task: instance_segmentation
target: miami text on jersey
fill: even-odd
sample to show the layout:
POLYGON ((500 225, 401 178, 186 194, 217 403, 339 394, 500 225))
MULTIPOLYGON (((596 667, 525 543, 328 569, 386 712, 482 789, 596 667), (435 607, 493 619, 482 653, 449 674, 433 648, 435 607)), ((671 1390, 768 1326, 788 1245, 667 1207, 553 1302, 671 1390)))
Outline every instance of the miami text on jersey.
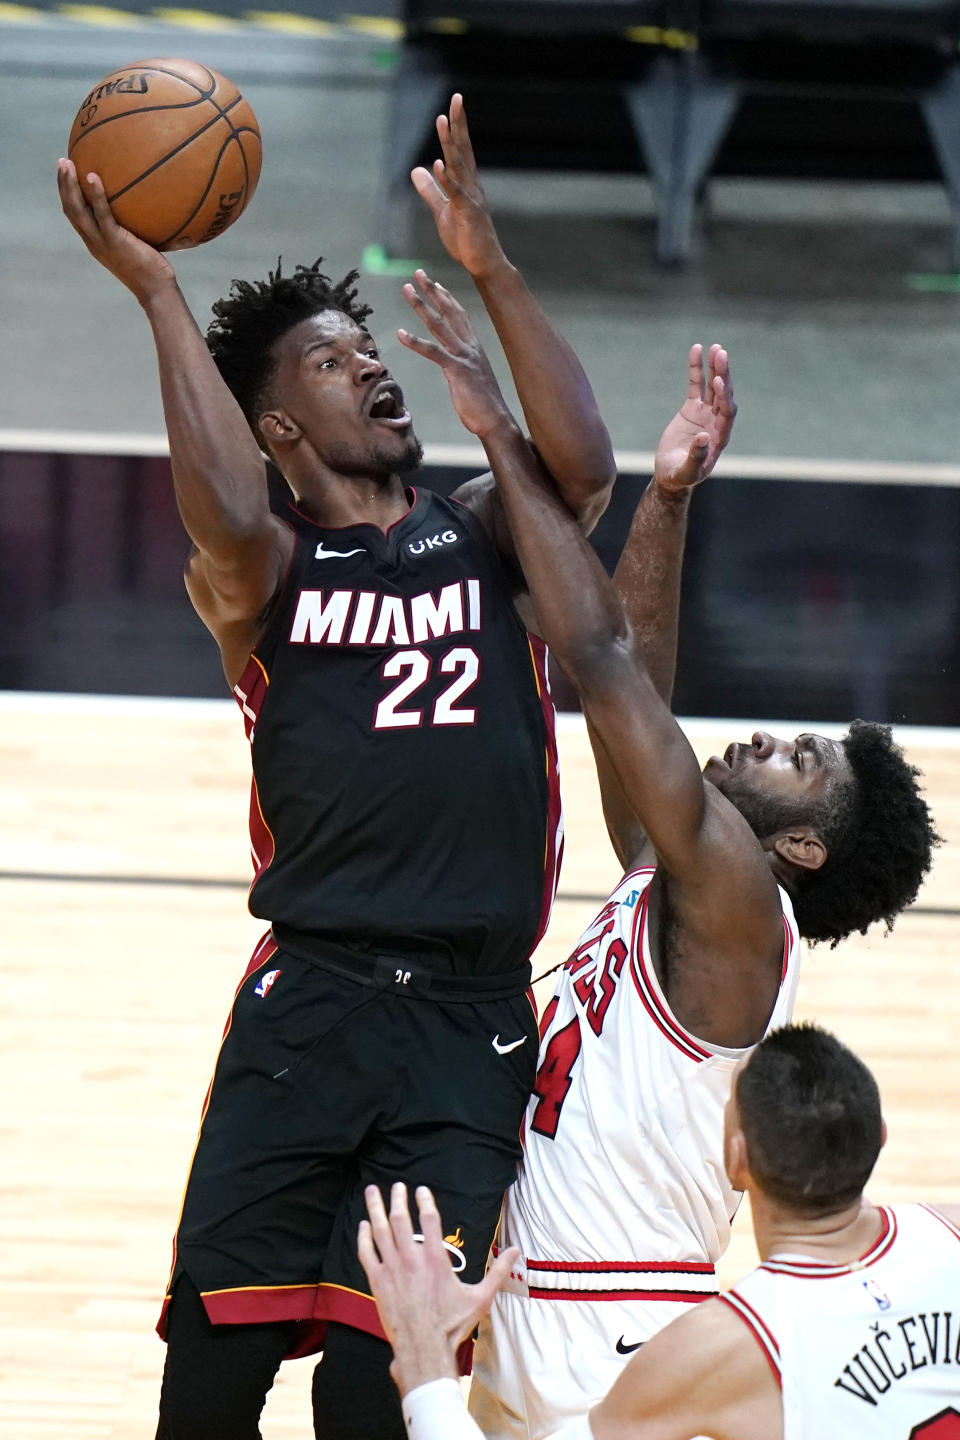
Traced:
POLYGON ((479 579, 470 578, 412 596, 401 596, 354 589, 302 589, 298 596, 290 633, 290 643, 335 646, 392 646, 422 643, 433 638, 481 629, 481 592, 479 579))

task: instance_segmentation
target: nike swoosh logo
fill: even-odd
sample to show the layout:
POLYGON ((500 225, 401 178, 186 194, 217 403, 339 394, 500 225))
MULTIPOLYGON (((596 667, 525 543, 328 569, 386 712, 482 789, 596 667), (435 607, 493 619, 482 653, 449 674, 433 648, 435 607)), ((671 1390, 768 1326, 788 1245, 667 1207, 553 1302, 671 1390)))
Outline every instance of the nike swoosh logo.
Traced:
POLYGON ((508 1053, 525 1043, 527 1037, 523 1035, 520 1039, 508 1044, 500 1044, 499 1032, 491 1042, 493 1047, 498 1054, 503 1055, 508 1053))
POLYGON ((615 1347, 617 1352, 622 1355, 626 1355, 639 1349, 646 1342, 639 1342, 628 1345, 624 1344, 624 1338, 622 1335, 617 1342, 615 1347))
POLYGON ((362 547, 346 552, 341 552, 324 549, 323 542, 319 542, 315 552, 315 559, 339 558, 343 558, 364 552, 362 547))

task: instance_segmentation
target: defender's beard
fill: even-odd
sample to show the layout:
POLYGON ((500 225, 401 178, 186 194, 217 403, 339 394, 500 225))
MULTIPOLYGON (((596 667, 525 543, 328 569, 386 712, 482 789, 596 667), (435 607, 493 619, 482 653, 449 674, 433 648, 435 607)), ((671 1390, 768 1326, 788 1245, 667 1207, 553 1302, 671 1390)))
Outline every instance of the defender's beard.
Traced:
POLYGON ((744 818, 757 838, 761 840, 797 825, 811 824, 815 822, 818 807, 815 802, 793 800, 767 794, 742 783, 739 775, 735 773, 724 778, 724 782, 717 787, 744 818))

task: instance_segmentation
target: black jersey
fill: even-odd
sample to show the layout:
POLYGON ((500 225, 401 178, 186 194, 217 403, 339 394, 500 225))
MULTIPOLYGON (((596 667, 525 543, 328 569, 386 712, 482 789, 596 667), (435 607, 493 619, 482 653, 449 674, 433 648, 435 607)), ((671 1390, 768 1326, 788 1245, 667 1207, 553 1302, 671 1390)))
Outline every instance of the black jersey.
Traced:
POLYGON ((385 533, 366 523, 335 529, 318 526, 290 506, 296 540, 289 572, 235 693, 244 713, 252 749, 251 842, 256 873, 250 897, 251 912, 270 921, 285 943, 415 959, 440 973, 482 976, 523 966, 545 929, 556 881, 561 831, 552 706, 547 692, 542 644, 526 632, 515 611, 501 562, 480 521, 462 505, 423 490, 408 492, 412 508, 385 533))

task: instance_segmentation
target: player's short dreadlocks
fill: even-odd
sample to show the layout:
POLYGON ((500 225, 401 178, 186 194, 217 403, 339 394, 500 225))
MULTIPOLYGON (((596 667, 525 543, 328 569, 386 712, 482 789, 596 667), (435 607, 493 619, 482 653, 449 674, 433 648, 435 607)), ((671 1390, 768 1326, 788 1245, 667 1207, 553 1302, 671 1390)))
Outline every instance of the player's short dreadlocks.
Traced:
POLYGON ((842 743, 853 774, 852 783, 840 781, 831 787, 813 821, 829 852, 825 864, 816 871, 798 871, 794 908, 800 933, 809 940, 838 942, 855 931, 864 933, 871 924, 882 919, 889 928, 898 914, 914 900, 922 880, 930 867, 933 847, 941 841, 919 787, 920 771, 906 760, 887 726, 855 719, 842 743))
POLYGON ((362 327, 372 307, 357 303, 355 283, 359 273, 353 269, 336 284, 320 271, 322 256, 311 266, 297 265, 292 276, 283 276, 280 259, 265 281, 233 280, 228 297, 219 300, 212 306, 214 318, 205 337, 219 371, 258 439, 256 424, 264 408, 263 401, 275 367, 274 345, 286 332, 308 317, 326 310, 340 311, 362 327))

